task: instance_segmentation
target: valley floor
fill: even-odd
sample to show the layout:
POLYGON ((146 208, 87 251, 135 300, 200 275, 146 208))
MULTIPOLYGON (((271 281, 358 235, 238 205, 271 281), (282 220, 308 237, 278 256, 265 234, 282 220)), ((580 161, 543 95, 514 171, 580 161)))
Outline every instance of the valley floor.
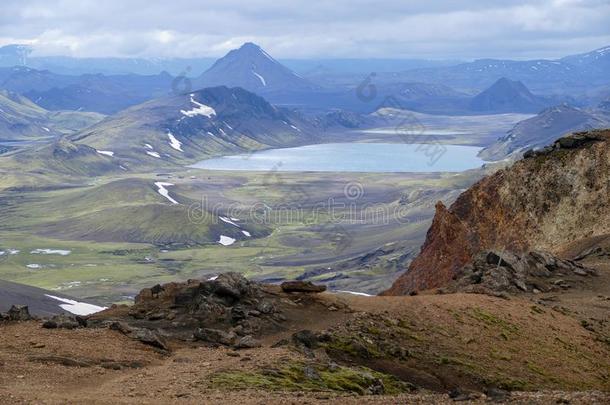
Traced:
MULTIPOLYGON (((150 284, 214 276, 221 272, 238 271, 253 279, 272 282, 299 277, 328 284, 332 290, 348 290, 372 294, 387 289, 417 253, 434 213, 434 204, 440 199, 448 205, 466 188, 493 168, 456 173, 340 173, 228 172, 176 168, 142 167, 133 171, 91 172, 86 160, 64 161, 23 144, 23 154, 11 152, 0 157, 0 279, 57 291, 102 305, 131 301, 136 292, 150 284), (259 221, 265 209, 271 209, 274 213, 259 221)), ((525 116, 517 114, 457 117, 427 115, 396 110, 378 118, 383 127, 329 134, 325 142, 433 143, 478 146, 487 145, 525 116)), ((110 156, 102 156, 109 163, 114 162, 110 156)))

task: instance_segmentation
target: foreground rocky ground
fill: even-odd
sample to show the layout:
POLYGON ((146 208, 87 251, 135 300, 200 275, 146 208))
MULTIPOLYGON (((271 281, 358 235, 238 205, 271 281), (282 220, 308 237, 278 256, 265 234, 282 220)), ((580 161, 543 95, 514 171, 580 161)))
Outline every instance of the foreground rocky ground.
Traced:
MULTIPOLYGON (((570 287, 549 287, 548 291, 473 294, 428 292, 409 297, 362 297, 321 292, 311 285, 271 286, 252 283, 235 274, 221 275, 217 280, 176 283, 143 290, 134 306, 118 306, 85 319, 58 317, 52 320, 6 321, 0 324, 0 403, 227 403, 233 401, 243 403, 452 403, 456 401, 550 404, 559 403, 602 404, 610 402, 610 343, 607 324, 610 311, 610 269, 604 255, 594 254, 580 262, 596 276, 566 274, 570 287)), ((483 285, 492 286, 481 268, 472 272, 483 272, 483 285)))

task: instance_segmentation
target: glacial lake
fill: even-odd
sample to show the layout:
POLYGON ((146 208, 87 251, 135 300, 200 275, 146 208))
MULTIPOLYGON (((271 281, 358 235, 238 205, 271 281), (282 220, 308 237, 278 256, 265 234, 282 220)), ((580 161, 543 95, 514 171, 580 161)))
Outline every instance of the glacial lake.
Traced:
POLYGON ((209 170, 244 171, 267 171, 271 170, 297 172, 303 171, 316 172, 458 172, 479 167, 486 162, 476 156, 482 148, 470 146, 434 144, 358 143, 332 143, 303 146, 292 148, 271 149, 252 153, 208 159, 195 164, 190 167, 209 170))

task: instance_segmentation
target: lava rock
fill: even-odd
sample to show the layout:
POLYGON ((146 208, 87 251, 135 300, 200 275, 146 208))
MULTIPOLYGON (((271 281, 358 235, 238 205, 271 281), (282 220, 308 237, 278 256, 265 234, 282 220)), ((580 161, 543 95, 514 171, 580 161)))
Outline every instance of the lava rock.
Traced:
POLYGON ((211 343, 216 343, 224 345, 234 345, 237 335, 233 332, 226 332, 221 330, 209 328, 202 328, 195 331, 194 338, 197 340, 203 341, 211 343))
POLYGON ((510 396, 510 392, 508 391, 497 388, 491 388, 485 389, 484 393, 493 401, 506 401, 510 396))
POLYGON ((320 375, 316 369, 312 366, 311 365, 307 365, 303 367, 303 374, 306 379, 313 380, 319 380, 321 379, 320 375))
POLYGON ((509 252, 485 251, 475 257, 472 264, 464 266, 459 274, 446 289, 449 292, 460 292, 483 293, 493 295, 501 293, 511 293, 516 294, 536 290, 545 292, 552 291, 558 287, 566 289, 566 283, 550 280, 554 275, 570 273, 584 277, 597 275, 597 271, 586 267, 574 261, 561 259, 547 252, 533 251, 520 255, 509 252))
POLYGON ((7 313, 7 317, 9 321, 27 321, 33 319, 29 312, 28 306, 22 305, 13 305, 7 313))
POLYGON ((164 350, 169 351, 169 347, 167 343, 157 332, 147 329, 143 328, 139 328, 133 327, 124 322, 115 321, 115 322, 110 323, 109 328, 120 332, 131 338, 139 341, 145 344, 164 350))
POLYGON ((242 349, 257 348, 262 346, 262 345, 258 340, 254 339, 251 335, 248 335, 243 337, 233 346, 237 349, 242 349))
POLYGON ((274 305, 270 302, 266 300, 262 300, 257 304, 256 308, 260 313, 265 314, 270 314, 274 312, 275 312, 275 310, 274 305))
POLYGON ((449 392, 449 397, 455 401, 457 402, 462 401, 472 401, 477 399, 481 396, 479 393, 468 390, 466 390, 459 388, 455 388, 449 392))
POLYGON ((288 281, 281 284, 281 288, 284 292, 291 293, 320 293, 326 291, 326 286, 322 285, 316 285, 310 282, 300 281, 288 281))
POLYGON ((74 329, 82 326, 80 322, 75 317, 64 314, 62 314, 53 317, 43 322, 42 327, 48 329, 74 329))
POLYGON ((317 335, 313 332, 309 330, 302 330, 292 335, 292 339, 295 344, 299 346, 303 346, 309 349, 316 349, 319 345, 319 340, 317 335))

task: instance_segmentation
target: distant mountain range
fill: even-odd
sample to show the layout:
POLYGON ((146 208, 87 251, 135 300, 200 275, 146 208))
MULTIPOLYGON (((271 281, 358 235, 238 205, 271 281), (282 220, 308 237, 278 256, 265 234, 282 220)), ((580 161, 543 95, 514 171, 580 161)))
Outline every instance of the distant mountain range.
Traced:
POLYGON ((26 96, 42 107, 52 110, 67 110, 92 111, 107 114, 114 113, 133 105, 141 103, 152 98, 172 93, 174 78, 165 72, 155 76, 127 75, 106 76, 101 74, 76 76, 62 75, 47 71, 36 70, 25 67, 14 67, 12 68, 0 68, 0 88, 19 93, 26 96))
MULTIPOLYGON (((0 67, 26 66, 38 70, 49 70, 57 73, 71 75, 93 74, 102 73, 108 75, 126 74, 155 75, 165 71, 174 76, 185 75, 193 77, 211 67, 217 59, 212 57, 186 58, 126 58, 108 57, 86 58, 63 56, 31 56, 33 48, 27 45, 14 44, 0 47, 0 67)), ((415 68, 449 66, 461 62, 457 60, 397 59, 386 58, 382 59, 376 58, 363 59, 351 58, 332 58, 296 59, 284 58, 279 61, 292 70, 304 76, 310 76, 321 70, 329 74, 348 75, 360 75, 372 72, 387 72, 402 71, 415 68)))
POLYGON ((564 57, 559 61, 583 68, 590 69, 595 72, 601 72, 607 74, 610 70, 610 46, 600 48, 590 52, 564 57))
POLYGON ((486 88, 500 78, 505 77, 523 82, 527 87, 538 93, 555 94, 577 94, 599 85, 608 85, 610 81, 608 74, 608 67, 610 63, 610 47, 605 47, 584 54, 569 56, 556 60, 535 60, 521 61, 490 59, 483 59, 451 66, 414 69, 394 74, 380 75, 379 80, 398 81, 418 81, 440 83, 459 89, 469 90, 486 88))
MULTIPOLYGON (((21 66, 0 68, 0 88, 23 94, 44 108, 51 110, 80 110, 111 114, 154 98, 216 86, 239 87, 260 95, 273 104, 317 112, 340 109, 363 113, 373 112, 390 97, 403 109, 436 114, 473 114, 503 112, 537 112, 546 107, 566 102, 581 107, 596 104, 610 92, 610 79, 607 74, 610 55, 609 47, 556 60, 513 61, 487 59, 450 66, 441 64, 391 73, 380 72, 369 76, 375 94, 360 96, 360 87, 367 87, 366 77, 354 75, 355 68, 344 74, 332 70, 319 66, 308 77, 297 73, 279 62, 256 44, 246 43, 238 49, 229 52, 196 78, 175 77, 165 72, 147 76, 131 74, 113 75, 96 74, 70 75, 21 66)), ((22 62, 27 59, 27 49, 19 46, 0 47, 0 64, 22 62)), ((198 73, 192 69, 187 75, 193 76, 198 73)))
POLYGON ((0 90, 0 140, 19 141, 69 134, 93 124, 101 120, 103 116, 98 114, 72 111, 59 111, 53 112, 45 110, 25 97, 5 90, 0 90))

